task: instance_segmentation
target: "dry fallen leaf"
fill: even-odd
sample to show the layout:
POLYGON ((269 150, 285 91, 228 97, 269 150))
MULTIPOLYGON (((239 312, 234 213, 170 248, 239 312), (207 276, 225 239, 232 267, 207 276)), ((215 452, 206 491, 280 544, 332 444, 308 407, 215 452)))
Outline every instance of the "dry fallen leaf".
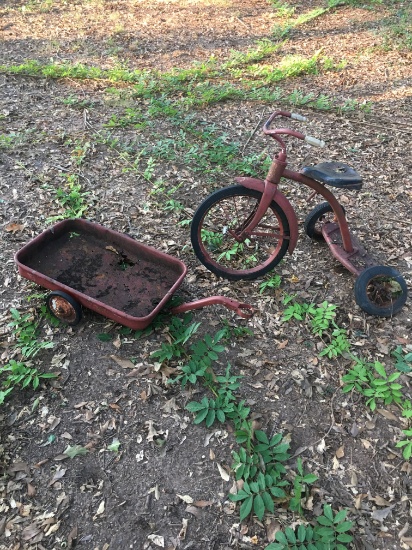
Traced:
POLYGON ((227 482, 230 478, 230 476, 226 470, 218 463, 216 462, 219 472, 223 480, 227 482))
POLYGON ((284 340, 284 341, 278 343, 277 348, 278 349, 283 349, 287 346, 288 342, 288 340, 284 340))
POLYGON ((266 530, 267 538, 269 542, 274 542, 275 540, 276 533, 281 530, 281 525, 277 519, 271 518, 266 525, 266 530))
POLYGON ((385 417, 386 419, 391 420, 397 421, 399 420, 397 416, 396 416, 391 412, 384 409, 376 409, 378 413, 385 417))
POLYGON ((389 502, 380 496, 378 494, 376 497, 369 499, 372 500, 373 500, 377 506, 389 506, 390 504, 390 502, 389 502))
POLYGON ((184 540, 186 536, 187 528, 188 524, 188 520, 185 518, 183 518, 182 521, 182 527, 180 531, 178 536, 179 540, 184 540))
POLYGON ((10 232, 11 232, 14 234, 17 232, 22 231, 25 227, 25 225, 23 224, 11 223, 5 227, 5 231, 10 232))
POLYGON ((325 441, 323 438, 317 446, 316 449, 319 454, 321 454, 326 450, 326 446, 325 441))
POLYGON ((212 501, 198 500, 200 501, 194 501, 193 504, 195 506, 201 508, 207 507, 213 505, 214 502, 212 501))
POLYGON ((62 521, 57 521, 55 524, 51 525, 51 527, 45 532, 45 536, 47 537, 54 533, 59 529, 61 522, 62 521))
POLYGON ((33 523, 28 526, 24 528, 21 534, 21 538, 25 541, 27 541, 33 538, 41 532, 41 531, 38 525, 34 523, 33 523))
POLYGON ((49 483, 49 487, 53 485, 53 484, 64 476, 66 472, 66 469, 61 468, 61 469, 56 471, 53 476, 53 477, 49 483))
POLYGON ((152 420, 148 420, 150 421, 146 421, 145 424, 147 426, 148 430, 148 434, 146 438, 149 441, 154 441, 154 438, 164 433, 163 431, 159 431, 159 432, 154 428, 154 424, 152 420))
POLYGON ((152 541, 153 543, 154 544, 160 547, 164 548, 164 537, 158 535, 152 534, 148 536, 148 539, 152 541))
POLYGON ((355 499, 355 508, 359 510, 361 507, 362 500, 366 498, 369 495, 365 494, 358 494, 355 499))
POLYGON ((110 355, 109 357, 113 360, 120 366, 123 368, 127 369, 130 368, 135 368, 135 366, 133 362, 131 360, 123 358, 119 356, 115 355, 110 355))
POLYGON ((371 514, 371 518, 380 522, 383 522, 386 518, 391 512, 394 506, 395 505, 393 505, 386 508, 379 509, 375 509, 371 514))
POLYGON ((187 504, 192 504, 193 502, 193 498, 188 495, 183 495, 177 494, 176 496, 178 497, 187 504))
POLYGON ((67 548, 70 549, 75 545, 73 544, 76 540, 78 535, 78 530, 77 525, 73 527, 68 536, 67 541, 67 548))
POLYGON ((159 501, 160 495, 159 489, 157 483, 155 486, 150 489, 149 488, 148 494, 153 493, 154 493, 155 499, 159 501))
POLYGON ((344 457, 345 453, 344 452, 344 447, 342 444, 342 446, 338 448, 335 454, 338 459, 344 457))
POLYGON ((94 519, 98 516, 103 514, 105 509, 105 502, 106 501, 102 500, 95 514, 94 519))
POLYGON ((202 512, 199 509, 192 505, 188 505, 184 511, 193 515, 198 518, 201 517, 202 512))

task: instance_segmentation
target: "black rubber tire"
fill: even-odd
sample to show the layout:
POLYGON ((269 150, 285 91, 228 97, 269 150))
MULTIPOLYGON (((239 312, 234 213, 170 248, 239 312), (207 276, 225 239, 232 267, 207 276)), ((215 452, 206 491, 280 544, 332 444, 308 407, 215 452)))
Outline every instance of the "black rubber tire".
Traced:
MULTIPOLYGON (((315 226, 321 219, 324 216, 328 213, 334 212, 331 206, 328 202, 324 202, 317 205, 312 209, 306 217, 304 223, 304 228, 307 235, 312 239, 318 241, 323 241, 324 239, 322 232, 315 226)), ((345 214, 345 210, 342 205, 343 210, 345 214)))
POLYGON ((391 267, 378 265, 367 268, 359 274, 355 282, 355 295, 356 303, 367 313, 371 315, 385 317, 391 317, 401 310, 407 299, 407 288, 405 280, 399 272, 391 267), (394 283, 396 286, 396 294, 392 295, 394 283), (392 285, 392 289, 387 290, 388 285, 392 285), (374 284, 375 279, 375 287, 371 286, 374 284), (379 277, 382 281, 378 281, 379 277), (391 293, 389 298, 389 292, 391 293))
POLYGON ((80 304, 68 294, 62 291, 57 290, 51 292, 46 299, 46 305, 50 313, 58 319, 68 325, 73 326, 77 325, 82 318, 82 309, 80 304))
MULTIPOLYGON (((282 208, 273 200, 270 206, 270 212, 265 214, 265 218, 261 220, 260 234, 250 238, 255 241, 255 251, 250 253, 251 257, 254 261, 259 254, 258 264, 249 269, 235 267, 227 265, 231 260, 226 258, 226 266, 220 259, 218 247, 224 250, 223 245, 209 244, 202 240, 202 231, 204 222, 208 223, 208 215, 213 220, 213 208, 216 212, 216 219, 236 220, 236 227, 243 226, 251 217, 263 193, 238 185, 221 189, 211 194, 199 207, 195 213, 191 225, 191 241, 196 256, 205 267, 218 276, 231 280, 251 280, 263 275, 274 268, 284 256, 289 246, 290 229, 287 217, 282 208), (240 209, 244 201, 246 209, 245 208, 246 217, 239 222, 240 216, 235 201, 237 196, 241 202, 240 209), (227 199, 227 208, 232 208, 232 215, 224 216, 223 211, 219 206, 227 199), (241 198, 249 197, 256 200, 250 201, 253 208, 249 210, 249 201, 241 198), (272 224, 276 221, 276 230, 272 224), (270 234, 270 230, 277 235, 270 234), (261 233, 268 233, 267 237, 261 233), (213 257, 214 251, 217 257, 213 257)), ((223 226, 222 230, 217 230, 212 238, 223 239, 225 248, 238 242, 230 234, 228 227, 223 226)))

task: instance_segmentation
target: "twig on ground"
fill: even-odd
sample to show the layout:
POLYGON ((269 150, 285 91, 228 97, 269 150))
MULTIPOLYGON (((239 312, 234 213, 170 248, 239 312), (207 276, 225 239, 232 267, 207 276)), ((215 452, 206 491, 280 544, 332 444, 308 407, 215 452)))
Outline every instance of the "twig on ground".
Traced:
POLYGON ((259 118, 259 120, 257 124, 249 137, 246 142, 242 149, 241 154, 243 155, 244 152, 249 143, 256 133, 264 117, 264 114, 266 110, 265 108, 262 112, 262 113, 259 118))

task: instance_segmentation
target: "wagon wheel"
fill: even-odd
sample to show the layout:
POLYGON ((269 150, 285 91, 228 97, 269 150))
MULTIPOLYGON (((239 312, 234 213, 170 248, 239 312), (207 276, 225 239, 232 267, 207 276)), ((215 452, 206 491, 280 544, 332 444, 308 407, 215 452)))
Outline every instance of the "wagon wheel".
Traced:
POLYGON ((50 293, 46 299, 46 305, 51 314, 61 321, 71 326, 77 325, 80 321, 82 317, 82 312, 80 304, 72 297, 64 292, 56 290, 50 293))

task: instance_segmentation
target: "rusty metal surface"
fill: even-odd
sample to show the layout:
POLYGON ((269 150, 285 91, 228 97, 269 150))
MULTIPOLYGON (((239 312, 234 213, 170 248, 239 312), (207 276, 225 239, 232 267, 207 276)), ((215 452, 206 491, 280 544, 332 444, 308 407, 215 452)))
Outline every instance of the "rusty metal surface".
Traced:
POLYGON ((35 238, 16 254, 16 262, 23 276, 49 289, 66 291, 85 306, 114 320, 132 328, 141 329, 148 325, 180 285, 186 273, 186 267, 181 261, 131 239, 129 236, 121 234, 85 220, 68 220, 58 224, 35 238))
POLYGON ((224 296, 217 295, 182 304, 171 309, 170 308, 170 313, 175 314, 182 313, 196 309, 200 309, 208 306, 217 304, 222 305, 228 309, 237 313, 241 317, 247 319, 251 318, 253 315, 255 310, 251 305, 243 302, 240 302, 224 296))
POLYGON ((346 252, 343 247, 342 235, 338 224, 331 222, 323 224, 322 233, 334 257, 344 265, 349 271, 355 275, 359 275, 361 271, 368 267, 379 264, 379 261, 368 253, 359 240, 352 232, 349 232, 353 248, 352 252, 346 252))

